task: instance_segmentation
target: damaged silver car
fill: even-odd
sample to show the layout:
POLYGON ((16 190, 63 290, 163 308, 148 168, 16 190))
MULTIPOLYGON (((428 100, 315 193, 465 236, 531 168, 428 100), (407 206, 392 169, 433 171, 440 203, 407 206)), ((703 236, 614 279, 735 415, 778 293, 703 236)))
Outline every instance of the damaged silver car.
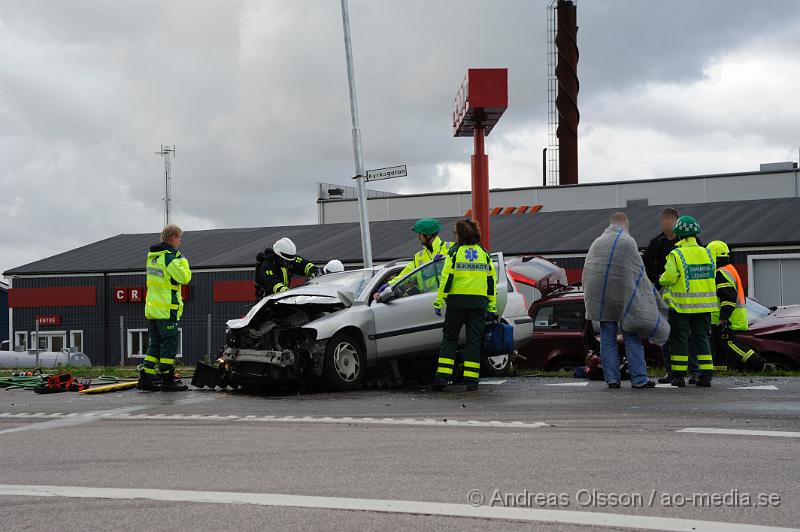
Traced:
MULTIPOLYGON (((433 375, 433 366, 441 341, 443 318, 435 315, 432 306, 444 261, 439 259, 419 267, 396 282, 390 294, 375 302, 373 297, 382 285, 399 274, 403 267, 400 263, 321 276, 300 287, 264 298, 251 308, 245 317, 227 321, 226 344, 216 365, 199 363, 192 382, 194 386, 265 388, 278 385, 300 388, 317 385, 328 390, 344 391, 358 388, 368 380, 379 381, 383 378, 401 382, 408 378, 424 380, 433 375)), ((514 327, 514 348, 531 339, 533 328, 524 299, 507 277, 501 253, 492 254, 498 272, 497 303, 502 320, 514 327)), ((508 373, 511 353, 483 358, 481 375, 499 376, 508 373)))

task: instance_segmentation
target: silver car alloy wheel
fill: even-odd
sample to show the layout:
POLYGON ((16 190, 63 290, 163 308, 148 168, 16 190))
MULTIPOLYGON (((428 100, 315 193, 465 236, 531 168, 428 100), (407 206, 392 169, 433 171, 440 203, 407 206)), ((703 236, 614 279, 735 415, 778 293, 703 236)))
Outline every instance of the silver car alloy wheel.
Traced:
POLYGON ((333 364, 336 371, 341 380, 345 382, 352 382, 356 380, 360 372, 360 361, 358 351, 349 342, 340 342, 333 351, 333 364))
POLYGON ((487 357, 487 360, 491 367, 497 371, 504 370, 507 366, 509 362, 509 354, 503 354, 505 355, 491 356, 487 357))

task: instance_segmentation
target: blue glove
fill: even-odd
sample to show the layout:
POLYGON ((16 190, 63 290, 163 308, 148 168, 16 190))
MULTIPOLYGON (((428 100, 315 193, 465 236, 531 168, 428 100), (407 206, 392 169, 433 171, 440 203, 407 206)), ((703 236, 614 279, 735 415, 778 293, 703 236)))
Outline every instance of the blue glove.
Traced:
POLYGON ((436 254, 433 260, 436 261, 444 258, 444 255, 440 254, 436 254))
POLYGON ((390 285, 387 283, 385 283, 379 288, 378 293, 380 293, 384 291, 385 289, 389 288, 390 285))
POLYGON ((434 312, 437 317, 441 317, 442 315, 442 309, 440 308, 434 308, 434 312))

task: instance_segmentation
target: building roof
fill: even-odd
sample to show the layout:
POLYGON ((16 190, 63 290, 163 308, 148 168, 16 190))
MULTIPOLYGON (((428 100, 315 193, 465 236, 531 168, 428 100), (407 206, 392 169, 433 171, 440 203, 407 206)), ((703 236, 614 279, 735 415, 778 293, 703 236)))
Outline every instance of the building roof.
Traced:
MULTIPOLYGON (((773 170, 763 169, 747 172, 736 172, 705 174, 685 176, 674 176, 658 178, 638 179, 619 181, 608 181, 588 182, 566 185, 538 185, 502 188, 493 188, 489 192, 508 192, 534 190, 542 190, 587 188, 622 184, 626 185, 639 184, 661 184, 665 182, 677 182, 715 178, 750 176, 756 178, 766 175, 793 173, 798 171, 797 167, 790 169, 777 169, 773 170)), ((471 190, 428 192, 408 194, 400 194, 394 193, 388 195, 397 198, 430 197, 454 195, 471 194, 471 190)), ((341 198, 331 198, 322 193, 322 186, 343 187, 339 185, 333 185, 326 183, 319 183, 319 191, 317 203, 358 201, 357 195, 346 195, 341 198)), ((368 195, 368 199, 372 199, 378 196, 368 195)))
MULTIPOLYGON (((300 255, 319 264, 336 257, 346 263, 361 263, 360 226, 356 223, 338 224, 256 228, 220 229, 184 232, 182 250, 194 269, 248 267, 254 265, 256 253, 273 244, 279 237, 290 237, 296 244, 300 255)), ((627 208, 500 215, 492 217, 492 247, 509 255, 585 253, 592 242, 607 226, 610 214, 617 210, 627 213, 631 223, 631 233, 643 248, 658 231, 656 219, 664 206, 636 206, 627 208)), ((697 217, 703 228, 701 236, 704 242, 719 239, 729 242, 730 247, 800 245, 800 198, 779 199, 675 205, 682 212, 697 217)), ((4 275, 26 275, 139 271, 143 269, 144 255, 151 245, 158 242, 158 233, 143 234, 123 234, 6 271, 4 275)), ((377 221, 370 223, 374 260, 385 261, 411 256, 420 245, 410 232, 414 220, 377 221)), ((443 236, 451 237, 456 218, 443 218, 443 236)))

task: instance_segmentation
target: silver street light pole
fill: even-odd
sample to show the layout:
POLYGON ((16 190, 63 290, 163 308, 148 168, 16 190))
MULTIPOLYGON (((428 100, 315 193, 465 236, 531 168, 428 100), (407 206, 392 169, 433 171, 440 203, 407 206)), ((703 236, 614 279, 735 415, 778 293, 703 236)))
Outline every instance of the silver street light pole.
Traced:
POLYGON ((348 78, 352 124, 352 135, 358 193, 361 236, 362 240, 362 254, 365 267, 373 267, 371 242, 368 215, 364 165, 357 107, 357 102, 350 35, 348 0, 341 0, 341 4, 348 78))

